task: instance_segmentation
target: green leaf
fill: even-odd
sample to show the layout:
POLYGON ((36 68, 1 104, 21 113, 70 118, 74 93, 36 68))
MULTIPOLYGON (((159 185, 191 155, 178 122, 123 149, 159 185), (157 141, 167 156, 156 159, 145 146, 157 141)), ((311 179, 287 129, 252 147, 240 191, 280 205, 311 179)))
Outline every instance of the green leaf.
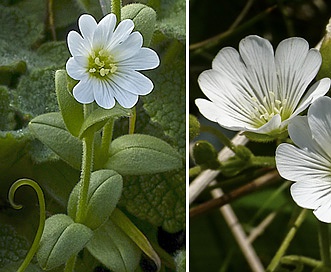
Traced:
POLYGON ((182 167, 182 159, 178 152, 167 143, 160 139, 152 136, 141 134, 128 134, 115 139, 110 145, 109 158, 105 166, 106 168, 115 170, 122 175, 138 175, 158 173, 178 169, 182 167))
POLYGON ((55 85, 58 102, 63 119, 67 129, 74 136, 78 136, 82 125, 84 121, 83 105, 77 102, 74 98, 69 92, 67 85, 67 74, 65 70, 58 70, 55 74, 55 85))
POLYGON ((86 244, 93 236, 93 232, 87 226, 74 222, 69 216, 62 214, 56 214, 46 220, 44 231, 42 236, 37 254, 38 262, 43 269, 50 270, 55 268, 65 263, 71 256, 76 255, 79 251, 83 249, 86 244))
POLYGON ((28 250, 28 244, 26 240, 22 237, 18 236, 14 229, 11 226, 7 225, 0 224, 0 270, 3 271, 2 269, 9 264, 13 262, 20 261, 18 260, 23 261, 28 250))
POLYGON ((19 83, 17 87, 17 100, 14 105, 22 111, 22 112, 27 113, 34 117, 35 116, 48 112, 57 111, 58 109, 58 104, 56 98, 54 80, 54 71, 51 69, 35 69, 30 74, 22 76, 19 83))
POLYGON ((4 7, 0 5, 0 19, 1 23, 0 34, 0 40, 4 40, 8 42, 8 44, 23 46, 29 47, 30 46, 39 39, 40 39, 43 31, 43 25, 41 21, 36 26, 36 22, 26 17, 20 10, 13 8, 8 7, 4 7))
POLYGON ((4 86, 0 86, 0 130, 13 130, 16 124, 14 117, 14 113, 10 106, 10 97, 9 90, 4 86))
MULTIPOLYGON (((107 220, 115 208, 121 196, 123 184, 121 176, 114 171, 110 170, 100 170, 92 173, 91 177, 89 190, 88 193, 87 208, 85 216, 83 223, 87 226, 93 230, 99 227, 107 220)), ((79 192, 80 184, 78 183, 73 189, 68 202, 68 215, 73 218, 77 217, 76 216, 78 199, 79 199, 79 192)))
POLYGON ((118 209, 115 209, 111 216, 111 220, 129 236, 135 243, 147 256, 153 260, 157 267, 158 272, 159 271, 161 267, 161 261, 159 257, 145 236, 129 219, 125 214, 118 209))
POLYGON ((153 35, 155 28, 156 16, 156 12, 151 8, 143 4, 137 3, 132 3, 134 4, 129 4, 124 6, 121 11, 121 18, 122 20, 126 19, 130 19, 133 20, 135 27, 134 26, 134 31, 139 31, 142 35, 144 39, 143 46, 148 46, 149 45, 153 35))
POLYGON ((122 197, 120 203, 121 207, 123 205, 130 213, 137 217, 150 223, 155 226, 161 227, 168 232, 176 232, 185 228, 186 217, 185 204, 186 194, 185 175, 185 171, 183 170, 176 173, 161 174, 136 177, 131 177, 124 180, 124 185, 122 197))
POLYGON ((29 123, 29 127, 33 134, 43 143, 55 152, 60 158, 66 162, 71 166, 76 169, 80 169, 82 149, 82 145, 81 141, 77 138, 73 137, 66 129, 62 118, 60 112, 55 112, 53 113, 49 113, 37 116, 29 123))
POLYGON ((129 117, 131 114, 131 109, 127 109, 120 106, 120 105, 116 104, 114 108, 110 109, 97 108, 96 110, 92 111, 92 113, 87 117, 82 125, 79 137, 82 138, 87 134, 85 133, 92 133, 97 131, 101 129, 107 122, 110 118, 129 117))
POLYGON ((186 250, 182 250, 178 252, 175 258, 176 266, 176 271, 179 272, 185 272, 186 270, 186 250))
POLYGON ((174 41, 171 51, 175 52, 168 52, 161 57, 161 67, 149 73, 148 74, 155 84, 155 90, 150 94, 144 97, 143 96, 144 107, 150 116, 152 121, 159 123, 162 127, 165 134, 174 142, 174 146, 178 147, 180 154, 185 158, 185 149, 186 145, 185 138, 186 129, 185 125, 186 121, 186 110, 185 65, 185 47, 174 41))
POLYGON ((96 230, 95 231, 93 237, 87 245, 87 248, 92 255, 108 268, 113 271, 120 272, 135 271, 136 267, 138 266, 141 255, 141 252, 139 248, 120 228, 109 219, 106 223, 96 230))

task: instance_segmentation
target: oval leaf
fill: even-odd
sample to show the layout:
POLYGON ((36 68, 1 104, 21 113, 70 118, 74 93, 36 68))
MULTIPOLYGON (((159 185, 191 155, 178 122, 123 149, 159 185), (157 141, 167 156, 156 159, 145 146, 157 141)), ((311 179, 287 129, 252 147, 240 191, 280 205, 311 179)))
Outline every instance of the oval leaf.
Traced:
POLYGON ((83 105, 77 102, 71 94, 70 94, 68 89, 67 74, 65 70, 57 70, 55 74, 55 86, 58 102, 61 112, 65 125, 68 130, 72 135, 78 137, 84 118, 83 105))
POLYGON ((178 169, 182 166, 182 159, 178 152, 166 142, 158 138, 152 136, 140 134, 128 134, 120 137, 111 142, 110 149, 110 156, 104 168, 112 169, 121 174, 122 175, 141 175, 158 173, 178 169))
POLYGON ((129 117, 131 114, 131 109, 127 109, 122 107, 118 104, 116 104, 114 108, 110 109, 107 109, 99 108, 93 111, 86 119, 82 125, 79 137, 82 138, 86 135, 87 132, 92 133, 97 131, 101 129, 107 122, 110 118, 129 117))
POLYGON ((76 169, 80 169, 81 163, 82 145, 81 141, 77 138, 73 137, 66 129, 61 115, 58 111, 37 116, 29 123, 29 128, 36 137, 43 143, 55 152, 60 158, 66 162, 71 166, 76 169))
MULTIPOLYGON (((123 185, 122 178, 119 174, 114 171, 110 170, 100 170, 92 173, 91 178, 90 185, 88 193, 88 201, 87 208, 85 216, 85 220, 83 222, 85 225, 94 230, 104 223, 109 217, 115 208, 121 196, 122 192, 123 185)), ((79 196, 79 182, 74 188, 70 196, 68 204, 68 215, 73 218, 75 218, 77 209, 77 205, 79 196)))
POLYGON ((85 247, 86 243, 93 237, 93 231, 84 225, 74 222, 69 216, 62 214, 56 214, 46 220, 45 227, 37 254, 38 264, 45 270, 51 270, 63 264, 72 256, 76 254, 85 247))
POLYGON ((95 231, 93 237, 86 246, 90 253, 104 265, 112 271, 120 272, 135 271, 139 263, 141 256, 141 251, 133 241, 116 225, 109 219, 107 222, 95 231))

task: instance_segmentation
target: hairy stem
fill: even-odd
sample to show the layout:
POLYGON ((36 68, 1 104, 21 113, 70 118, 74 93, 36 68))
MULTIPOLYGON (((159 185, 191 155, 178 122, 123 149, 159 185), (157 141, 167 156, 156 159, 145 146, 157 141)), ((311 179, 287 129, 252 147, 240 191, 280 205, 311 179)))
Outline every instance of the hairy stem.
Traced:
POLYGON ((329 232, 329 228, 328 224, 318 221, 319 239, 319 243, 321 258, 322 261, 324 266, 329 268, 331 267, 330 250, 330 243, 329 232))
POLYGON ((121 19, 121 12, 122 4, 122 0, 111 0, 111 8, 112 14, 113 12, 116 16, 118 24, 119 23, 121 19))

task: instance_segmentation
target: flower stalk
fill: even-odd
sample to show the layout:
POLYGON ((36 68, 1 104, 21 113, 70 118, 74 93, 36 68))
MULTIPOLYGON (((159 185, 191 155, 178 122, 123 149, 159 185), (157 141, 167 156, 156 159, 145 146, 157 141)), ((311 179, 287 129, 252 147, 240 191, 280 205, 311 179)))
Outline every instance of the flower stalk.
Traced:
POLYGON ((318 221, 318 227, 319 239, 319 243, 321 258, 322 261, 324 266, 329 268, 331 267, 330 250, 330 243, 329 232, 329 228, 328 224, 324 223, 325 222, 318 221))
POLYGON ((122 4, 122 0, 111 0, 111 7, 112 13, 114 13, 116 15, 117 21, 118 22, 122 21, 121 20, 121 12, 122 4))

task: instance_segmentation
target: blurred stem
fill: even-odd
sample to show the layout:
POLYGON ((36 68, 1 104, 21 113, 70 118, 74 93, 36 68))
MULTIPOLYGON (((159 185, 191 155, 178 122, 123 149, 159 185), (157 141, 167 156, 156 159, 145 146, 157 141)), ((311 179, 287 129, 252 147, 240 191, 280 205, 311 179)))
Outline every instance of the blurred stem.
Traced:
POLYGON ((226 31, 208 39, 191 45, 189 46, 189 50, 204 50, 212 47, 218 44, 224 39, 239 32, 240 32, 253 25, 262 19, 266 16, 276 8, 276 6, 274 6, 267 8, 267 9, 240 26, 235 29, 230 29, 226 31))
POLYGON ((45 224, 46 216, 45 205, 45 201, 43 192, 39 185, 35 181, 28 179, 20 179, 15 182, 10 188, 9 193, 9 201, 13 208, 17 209, 21 209, 22 205, 15 204, 14 200, 14 196, 17 189, 22 186, 25 185, 32 187, 37 194, 39 205, 40 214, 38 227, 37 232, 32 245, 23 262, 19 268, 18 268, 17 272, 23 272, 27 268, 38 249, 39 245, 41 239, 45 224))
POLYGON ((208 132, 214 134, 219 140, 223 145, 227 147, 235 153, 236 153, 236 147, 229 138, 226 137, 220 130, 210 126, 207 126, 201 125, 201 127, 200 131, 203 132, 208 132))
POLYGON ((50 31, 51 29, 52 38, 55 42, 56 39, 56 34, 54 22, 54 18, 53 5, 53 0, 48 0, 48 9, 49 23, 50 31))
POLYGON ((122 0, 111 0, 111 12, 115 14, 117 19, 117 25, 120 22, 121 18, 121 12, 122 4, 122 0))
POLYGON ((328 224, 318 221, 319 240, 319 244, 321 257, 322 262, 325 267, 331 268, 330 249, 329 227, 328 224))
POLYGON ((310 258, 303 256, 292 255, 288 255, 283 257, 282 257, 281 261, 283 264, 283 262, 288 264, 291 263, 295 264, 296 263, 301 263, 308 266, 315 268, 323 265, 321 261, 310 258))
POLYGON ((111 11, 111 4, 110 0, 99 0, 99 1, 103 15, 105 16, 105 15, 110 13, 111 11))
POLYGON ((253 4, 255 0, 248 0, 246 3, 245 7, 242 10, 236 19, 229 28, 229 30, 236 28, 247 14, 249 10, 253 4))
POLYGON ((76 259, 77 255, 73 255, 75 256, 70 257, 66 263, 65 267, 64 272, 73 272, 75 267, 76 259))
POLYGON ((276 167, 275 157, 274 156, 270 157, 266 156, 252 156, 250 160, 250 165, 252 166, 269 167, 276 167))
POLYGON ((129 134, 134 134, 136 121, 136 107, 133 107, 132 109, 132 113, 129 118, 129 134))
POLYGON ((284 255, 291 242, 295 235, 297 231, 303 222, 305 218, 307 213, 307 209, 302 209, 285 238, 282 243, 266 270, 267 272, 271 272, 275 271, 279 264, 281 259, 284 255))

